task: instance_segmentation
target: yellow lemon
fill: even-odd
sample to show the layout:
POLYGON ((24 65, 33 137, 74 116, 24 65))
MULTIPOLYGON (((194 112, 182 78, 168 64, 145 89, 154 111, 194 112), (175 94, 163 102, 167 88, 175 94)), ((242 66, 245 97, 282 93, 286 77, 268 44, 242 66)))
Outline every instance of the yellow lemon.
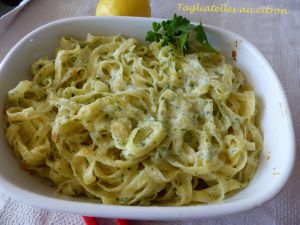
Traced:
POLYGON ((150 17, 151 15, 151 10, 149 2, 149 0, 100 0, 98 3, 96 10, 96 16, 129 16, 146 17, 150 17))

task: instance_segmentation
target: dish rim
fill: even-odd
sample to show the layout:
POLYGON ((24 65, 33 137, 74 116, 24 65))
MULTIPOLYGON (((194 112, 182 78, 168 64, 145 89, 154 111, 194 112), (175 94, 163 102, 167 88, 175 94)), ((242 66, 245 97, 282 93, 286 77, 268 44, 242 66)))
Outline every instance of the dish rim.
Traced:
MULTIPOLYGON (((285 172, 285 176, 281 176, 280 183, 267 194, 259 195, 250 199, 241 199, 235 202, 226 202, 226 204, 219 204, 187 206, 129 206, 111 205, 97 204, 89 202, 83 202, 61 199, 34 193, 21 188, 11 183, 4 178, 0 172, 0 191, 16 199, 31 205, 52 210, 66 211, 79 214, 84 213, 88 215, 107 217, 129 218, 140 219, 148 219, 157 220, 162 219, 166 220, 185 219, 192 219, 206 217, 220 216, 245 211, 261 205, 270 200, 279 193, 287 182, 292 172, 296 156, 295 142, 295 138, 291 114, 286 96, 283 88, 274 70, 268 61, 256 47, 240 35, 226 29, 211 25, 203 24, 205 28, 228 35, 234 36, 243 42, 256 58, 259 58, 271 73, 278 88, 278 93, 282 99, 282 105, 286 111, 286 115, 285 119, 287 127, 286 129, 288 133, 290 146, 288 148, 292 157, 289 158, 289 164, 285 172)), ((85 17, 74 17, 61 19, 46 24, 37 28, 22 38, 8 53, 0 64, 0 76, 4 66, 10 59, 13 54, 23 45, 38 34, 58 25, 68 24, 69 22, 97 20, 126 20, 127 22, 140 21, 160 21, 166 19, 160 18, 122 17, 114 17, 110 16, 102 17, 87 16, 85 17)))

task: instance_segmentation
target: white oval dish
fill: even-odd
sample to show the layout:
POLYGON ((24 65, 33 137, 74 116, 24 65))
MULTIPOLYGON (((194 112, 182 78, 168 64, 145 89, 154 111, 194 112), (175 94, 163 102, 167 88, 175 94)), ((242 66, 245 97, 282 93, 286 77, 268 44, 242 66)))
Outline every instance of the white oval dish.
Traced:
MULTIPOLYGON (((4 136, 2 117, 0 121, 0 191, 9 195, 14 198, 29 204, 39 207, 101 217, 162 220, 181 219, 192 219, 204 217, 218 216, 247 210, 260 205, 274 197, 282 188, 287 181, 292 170, 295 158, 295 145, 294 134, 290 112, 284 92, 274 70, 259 51, 245 39, 234 33, 212 26, 205 26, 210 42, 227 55, 231 55, 232 43, 239 43, 236 49, 237 55, 237 65, 244 71, 254 87, 255 92, 262 102, 262 127, 264 138, 264 149, 256 175, 247 188, 218 204, 177 207, 156 207, 124 206, 102 205, 93 200, 85 198, 71 198, 56 193, 54 189, 49 187, 22 170, 4 136)), ((123 17, 80 17, 60 20, 45 25, 33 31, 16 44, 7 55, 0 66, 0 106, 3 107, 8 91, 14 87, 20 80, 31 79, 28 74, 29 66, 37 59, 44 56, 54 57, 54 50, 58 47, 61 36, 70 35, 76 38, 84 39, 87 33, 106 35, 121 34, 143 40, 147 31, 150 30, 153 21, 161 21, 160 19, 123 17)))

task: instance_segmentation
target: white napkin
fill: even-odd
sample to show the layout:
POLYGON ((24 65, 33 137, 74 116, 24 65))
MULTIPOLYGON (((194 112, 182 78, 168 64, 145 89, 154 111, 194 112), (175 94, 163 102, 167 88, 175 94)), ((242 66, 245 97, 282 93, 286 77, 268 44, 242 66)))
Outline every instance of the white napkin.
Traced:
POLYGON ((23 0, 19 5, 12 10, 5 14, 6 15, 1 16, 0 21, 0 36, 4 33, 7 28, 16 16, 18 13, 30 0, 23 0))
MULTIPOLYGON (((269 60, 276 71, 287 94, 294 120, 294 125, 298 146, 300 142, 300 74, 300 4, 299 0, 198 0, 188 0, 184 1, 174 0, 152 0, 152 17, 172 18, 173 13, 180 14, 196 22, 200 20, 205 23, 223 27, 238 33, 245 37, 255 45, 269 60), (259 15, 203 13, 188 14, 190 13, 177 10, 177 3, 187 3, 191 5, 198 3, 203 4, 217 4, 226 3, 232 6, 246 6, 250 7, 271 6, 279 8, 286 8, 290 10, 289 15, 259 15)), ((130 221, 130 225, 194 225, 198 224, 207 225, 213 225, 217 224, 224 225, 234 224, 253 225, 300 225, 300 194, 299 190, 300 178, 297 172, 300 168, 300 162, 296 159, 296 166, 289 182, 278 196, 268 203, 255 209, 245 212, 217 218, 202 219, 195 221, 177 221, 171 222, 157 221, 130 221)), ((98 0, 53 0, 49 1, 43 0, 32 0, 18 16, 7 31, 0 39, 0 61, 18 40, 35 28, 48 22, 61 18, 75 16, 93 15, 98 0)), ((81 216, 59 212, 52 212, 42 209, 38 209, 16 201, 0 194, 0 225, 66 225, 73 224, 79 225, 83 224, 81 216)), ((105 225, 114 224, 111 220, 98 218, 100 223, 105 225)))

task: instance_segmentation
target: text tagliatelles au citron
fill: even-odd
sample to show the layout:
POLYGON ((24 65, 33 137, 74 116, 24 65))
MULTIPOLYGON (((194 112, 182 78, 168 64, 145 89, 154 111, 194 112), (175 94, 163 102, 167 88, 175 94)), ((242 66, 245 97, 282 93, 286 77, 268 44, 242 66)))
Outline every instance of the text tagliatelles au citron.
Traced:
POLYGON ((285 15, 289 13, 289 10, 285 8, 274 8, 270 6, 265 6, 256 8, 252 7, 237 7, 230 5, 226 3, 216 4, 202 4, 198 2, 199 3, 193 4, 187 4, 182 2, 177 4, 177 11, 182 12, 186 12, 190 14, 199 13, 225 13, 238 14, 236 13, 243 14, 255 14, 270 15, 274 14, 285 15))

